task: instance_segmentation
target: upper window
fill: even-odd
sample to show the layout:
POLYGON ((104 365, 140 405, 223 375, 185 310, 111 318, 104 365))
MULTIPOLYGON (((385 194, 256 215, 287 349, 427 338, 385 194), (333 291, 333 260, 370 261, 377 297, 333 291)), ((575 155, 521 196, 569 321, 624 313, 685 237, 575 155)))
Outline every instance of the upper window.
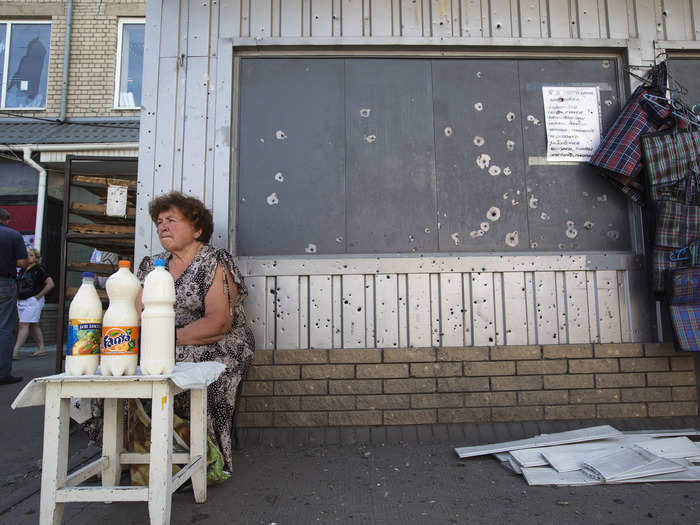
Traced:
POLYGON ((138 109, 141 104, 144 40, 144 29, 145 25, 143 19, 120 19, 119 26, 116 71, 115 95, 114 106, 120 109, 138 109))
POLYGON ((4 109, 37 108, 44 108, 46 104, 47 83, 51 25, 45 21, 24 21, 18 22, 0 21, 0 64, 3 68, 0 72, 0 106, 4 109))

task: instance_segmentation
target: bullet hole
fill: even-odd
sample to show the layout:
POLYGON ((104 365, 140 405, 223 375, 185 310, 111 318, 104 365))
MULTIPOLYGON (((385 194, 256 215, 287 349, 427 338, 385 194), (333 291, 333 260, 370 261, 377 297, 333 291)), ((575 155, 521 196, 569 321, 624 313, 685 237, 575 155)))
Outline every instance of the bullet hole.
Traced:
POLYGON ((486 233, 482 230, 474 230, 470 232, 470 236, 472 239, 476 238, 481 237, 486 233))
POLYGON ((273 205, 277 205, 279 203, 279 199, 276 193, 277 192, 274 192, 268 196, 267 197, 267 204, 271 206, 273 205))
POLYGON ((364 137, 364 140, 368 143, 374 143, 376 140, 376 136, 372 134, 373 135, 368 135, 364 137))
POLYGON ((427 227, 424 230, 425 233, 428 234, 431 232, 431 229, 427 227))
POLYGON ((264 143, 265 142, 264 138, 261 138, 259 139, 261 143, 264 143))
POLYGON ((409 235, 408 237, 409 243, 413 243, 415 240, 415 239, 413 235, 409 235))
POLYGON ((516 247, 519 243, 519 235, 518 231, 514 231, 507 234, 506 233, 505 242, 509 247, 516 247))
POLYGON ((497 176, 501 173, 501 169, 499 166, 495 165, 494 165, 490 167, 488 171, 491 176, 497 176))
POLYGON ((284 140, 288 137, 287 136, 282 130, 278 130, 275 135, 278 140, 284 140))
POLYGON ((475 136, 473 140, 474 145, 475 145, 478 147, 480 147, 484 145, 485 141, 483 137, 479 136, 475 136))
POLYGON ((342 243, 343 241, 343 237, 339 236, 340 237, 336 237, 335 241, 338 243, 342 243))
POLYGON ((583 197, 589 197, 589 193, 584 191, 585 192, 582 192, 583 197))
POLYGON ((484 154, 479 155, 476 160, 476 163, 479 168, 483 170, 489 166, 491 159, 490 155, 484 153, 484 154))
POLYGON ((590 221, 585 221, 584 224, 584 228, 588 230, 590 230, 594 227, 594 223, 590 221))
POLYGON ((541 125, 541 121, 532 115, 528 115, 526 119, 534 125, 537 126, 541 125))
POLYGON ((531 242, 531 248, 533 248, 533 249, 537 248, 538 244, 536 241, 532 241, 534 242, 531 242))
POLYGON ((460 245, 461 243, 459 232, 454 232, 451 236, 451 238, 453 241, 455 245, 460 245))
POLYGON ((612 240, 618 240, 620 236, 619 232, 616 230, 609 230, 606 234, 608 238, 609 238, 612 240))
POLYGON ((570 227, 571 228, 567 228, 566 233, 565 231, 567 237, 571 239, 572 239, 576 238, 578 234, 578 230, 576 228, 570 227))
POLYGON ((492 206, 487 212, 487 218, 492 221, 496 221, 500 219, 501 213, 500 209, 498 207, 492 206))
POLYGON ((607 98, 604 102, 607 107, 608 105, 608 107, 612 106, 613 102, 612 100, 608 99, 607 98))
POLYGON ((512 140, 507 140, 506 142, 506 146, 509 151, 513 151, 515 148, 515 142, 512 140))
POLYGON ((503 170, 504 175, 506 176, 510 176, 512 172, 511 168, 509 167, 505 167, 503 170))
POLYGON ((480 229, 485 232, 488 232, 490 228, 490 224, 487 222, 482 222, 480 225, 480 229))
POLYGON ((567 228, 572 228, 576 225, 575 224, 572 220, 568 220, 566 223, 567 228))
POLYGON ((602 61, 602 67, 605 68, 609 68, 610 66, 610 60, 606 60, 608 59, 602 61))
POLYGON ((479 79, 481 79, 483 75, 481 71, 479 71, 476 73, 476 77, 479 79))
POLYGON ((240 201, 242 202, 246 202, 246 198, 245 197, 241 197, 240 201))
POLYGON ((367 108, 363 108, 365 109, 361 109, 360 112, 361 117, 366 118, 370 117, 371 109, 367 108))
POLYGON ((484 107, 482 103, 480 102, 478 102, 474 104, 474 109, 478 111, 483 111, 484 107))
POLYGON ((560 250, 564 250, 566 246, 565 245, 564 243, 560 243, 559 245, 558 243, 558 247, 560 250))
POLYGON ((607 200, 607 196, 606 194, 602 194, 602 195, 597 196, 597 201, 602 202, 606 202, 607 200))
POLYGON ((514 121, 516 116, 514 112, 508 112, 506 115, 506 119, 509 123, 510 122, 514 121))
POLYGON ((447 137, 451 137, 453 133, 453 129, 450 127, 445 127, 444 130, 444 135, 447 137))
POLYGON ((503 195, 503 200, 508 200, 509 196, 509 193, 507 192, 506 191, 503 195))
POLYGON ((285 181, 284 180, 284 177, 282 173, 281 172, 277 172, 274 177, 276 181, 281 182, 285 181))
POLYGON ((529 200, 528 204, 531 209, 536 209, 538 206, 538 200, 540 200, 533 195, 531 195, 529 199, 529 200))
POLYGON ((541 220, 545 221, 549 221, 550 220, 550 216, 546 212, 542 212, 540 216, 541 220))

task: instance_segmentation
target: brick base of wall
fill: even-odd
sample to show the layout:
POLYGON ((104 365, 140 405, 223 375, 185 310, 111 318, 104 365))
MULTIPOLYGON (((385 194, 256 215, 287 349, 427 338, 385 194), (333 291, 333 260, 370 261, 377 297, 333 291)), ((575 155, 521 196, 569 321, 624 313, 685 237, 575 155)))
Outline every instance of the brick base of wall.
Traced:
POLYGON ((393 349, 291 350, 256 350, 254 363, 243 385, 237 421, 240 427, 304 427, 418 424, 682 416, 698 416, 696 376, 693 356, 675 352, 671 344, 583 344, 577 345, 393 349))

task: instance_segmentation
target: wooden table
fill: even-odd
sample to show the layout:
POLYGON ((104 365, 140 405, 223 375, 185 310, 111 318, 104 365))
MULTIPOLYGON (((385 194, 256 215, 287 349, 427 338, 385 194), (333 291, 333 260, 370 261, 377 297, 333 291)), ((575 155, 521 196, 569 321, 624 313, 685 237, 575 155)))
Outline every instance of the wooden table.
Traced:
MULTIPOLYGON (((206 449, 207 409, 205 385, 183 388, 178 387, 169 376, 68 376, 62 374, 33 380, 45 388, 45 410, 40 515, 40 525, 57 524, 61 522, 64 503, 77 502, 147 501, 151 524, 170 524, 171 496, 186 480, 191 479, 196 503, 206 502, 206 449), (102 457, 68 475, 67 468, 69 433, 70 398, 104 398, 104 420, 102 457), (132 398, 151 399, 151 453, 130 453, 123 450, 124 400, 132 398), (186 390, 190 391, 190 452, 173 454, 173 401, 175 394, 186 390), (119 486, 122 464, 150 464, 149 487, 119 486), (101 474, 102 486, 77 486, 97 474, 101 474), (172 475, 172 463, 185 465, 176 475, 172 475)), ((13 405, 22 397, 24 389, 13 405)))

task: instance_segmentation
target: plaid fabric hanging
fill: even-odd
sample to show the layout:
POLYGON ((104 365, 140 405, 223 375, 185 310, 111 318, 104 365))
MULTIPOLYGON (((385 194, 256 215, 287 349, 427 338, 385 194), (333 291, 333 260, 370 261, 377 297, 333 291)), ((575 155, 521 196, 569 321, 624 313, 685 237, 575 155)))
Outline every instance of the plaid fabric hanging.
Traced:
POLYGON ((666 88, 667 75, 665 62, 661 62, 647 73, 646 78, 650 84, 639 86, 634 92, 590 159, 590 164, 602 169, 602 174, 606 177, 629 198, 638 203, 643 202, 643 183, 640 176, 642 165, 641 136, 668 127, 671 114, 670 106, 663 108, 649 103, 643 96, 647 94, 662 96, 666 88))
POLYGON ((700 268, 688 268, 674 271, 669 279, 667 296, 669 297, 670 313, 678 349, 685 351, 700 351, 700 268))
POLYGON ((664 289, 664 277, 667 271, 682 267, 681 263, 670 260, 670 255, 675 251, 688 245, 700 237, 700 131, 681 131, 657 133, 643 136, 641 141, 646 163, 648 182, 648 191, 654 205, 656 216, 656 226, 653 259, 653 273, 652 278, 654 289, 659 291, 664 289))

